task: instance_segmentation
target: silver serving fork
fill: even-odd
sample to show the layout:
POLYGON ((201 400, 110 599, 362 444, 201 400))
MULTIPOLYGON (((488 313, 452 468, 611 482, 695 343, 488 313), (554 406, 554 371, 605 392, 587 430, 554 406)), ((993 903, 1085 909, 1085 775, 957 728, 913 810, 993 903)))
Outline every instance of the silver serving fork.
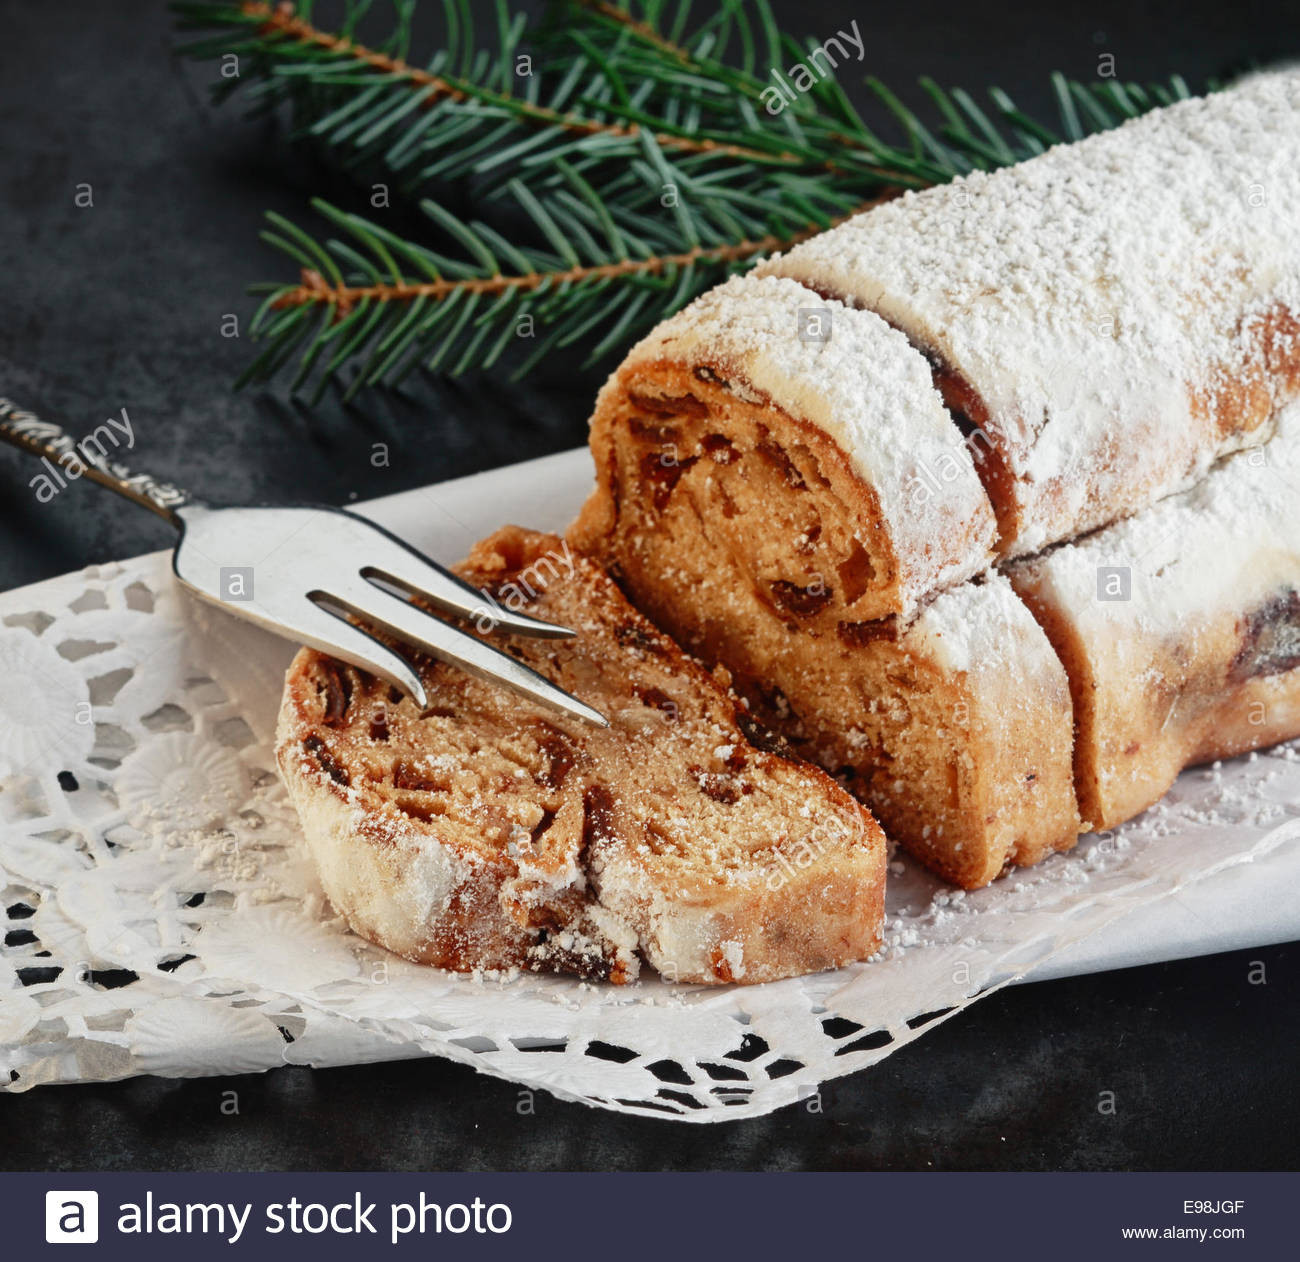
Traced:
POLYGON ((66 480, 85 477, 150 510, 179 529, 182 535, 173 555, 173 571, 182 584, 198 596, 282 636, 336 656, 401 688, 423 709, 429 702, 420 677, 406 659, 349 619, 359 620, 475 675, 502 684, 568 714, 606 727, 605 717, 504 652, 430 614, 407 597, 423 600, 440 610, 472 620, 482 630, 553 639, 571 638, 573 630, 511 612, 377 525, 356 514, 328 506, 213 507, 177 488, 109 461, 102 440, 76 442, 57 427, 0 396, 0 438, 42 459, 50 477, 66 480))

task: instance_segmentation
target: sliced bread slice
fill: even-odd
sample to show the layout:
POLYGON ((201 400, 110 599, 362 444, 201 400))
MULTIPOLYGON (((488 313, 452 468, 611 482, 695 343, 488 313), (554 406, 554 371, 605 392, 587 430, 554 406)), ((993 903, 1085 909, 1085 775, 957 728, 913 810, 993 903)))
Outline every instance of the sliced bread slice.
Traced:
POLYGON ((1184 767, 1238 754, 1300 736, 1300 403, 1281 409, 1271 443, 1225 459, 1194 488, 1166 499, 1125 521, 1010 567, 1009 579, 1046 631, 1069 675, 1074 701, 1076 778, 1081 811, 1095 828, 1109 829, 1142 812, 1161 798, 1184 767))
POLYGON ((788 279, 736 277, 712 290, 651 332, 634 348, 600 393, 589 433, 598 484, 569 535, 583 550, 617 566, 652 532, 688 537, 700 531, 727 561, 727 576, 759 593, 766 606, 813 631, 834 636, 839 624, 912 617, 925 597, 981 572, 991 562, 997 522, 969 451, 932 382, 928 362, 878 316, 828 301, 788 279))
POLYGON ((288 674, 278 733, 278 760, 328 897, 358 933, 412 960, 459 970, 524 968, 628 982, 644 958, 668 980, 699 983, 760 982, 834 967, 872 955, 881 940, 885 839, 872 817, 821 770, 754 746, 741 729, 725 676, 713 677, 631 607, 605 572, 555 537, 507 527, 476 546, 460 573, 506 606, 577 629, 572 643, 494 636, 509 652, 610 717, 608 730, 559 716, 499 687, 432 660, 419 663, 431 704, 424 712, 387 684, 314 651, 301 651, 288 674))

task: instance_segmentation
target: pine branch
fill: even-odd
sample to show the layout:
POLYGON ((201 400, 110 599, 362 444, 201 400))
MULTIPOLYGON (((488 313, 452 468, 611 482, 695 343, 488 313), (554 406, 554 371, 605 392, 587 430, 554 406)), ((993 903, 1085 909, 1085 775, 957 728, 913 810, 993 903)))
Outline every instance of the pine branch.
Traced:
MULTIPOLYGON (((709 248, 697 247, 684 253, 590 265, 574 265, 561 270, 537 271, 514 275, 496 273, 480 277, 413 282, 403 278, 397 281, 361 286, 342 284, 331 285, 316 271, 307 269, 299 286, 279 293, 271 305, 273 309, 323 303, 335 307, 339 316, 346 316, 358 302, 368 300, 406 302, 421 298, 444 299, 458 292, 480 295, 500 295, 515 291, 530 291, 647 275, 657 275, 692 266, 729 265, 793 246, 811 233, 785 238, 774 236, 709 248)), ((372 233, 375 226, 367 225, 372 233)))
MULTIPOLYGON (((257 34, 272 40, 279 35, 289 44, 324 53, 330 66, 350 70, 365 67, 402 82, 413 96, 415 106, 426 108, 445 98, 457 103, 477 102, 512 114, 522 123, 541 128, 557 128, 572 135, 636 140, 642 130, 638 123, 623 124, 598 120, 543 106, 465 78, 420 69, 382 51, 371 49, 337 33, 321 30, 295 14, 291 6, 280 3, 275 8, 261 0, 245 0, 240 6, 240 14, 256 23, 257 34)), ((654 135, 655 142, 664 148, 689 153, 719 153, 752 161, 800 162, 797 154, 767 154, 752 148, 663 130, 654 135)), ((321 63, 308 61, 314 72, 321 63)), ((338 83, 338 74, 329 77, 338 83)))
MULTIPOLYGON (((307 109, 317 121, 311 132, 328 143, 336 126, 338 140, 370 144, 414 110, 427 114, 441 103, 449 104, 448 117, 478 123, 513 123, 517 128, 552 133, 552 139, 590 139, 600 144, 605 161, 614 161, 649 128, 656 144, 668 151, 728 157, 745 161, 801 166, 808 158, 774 144, 748 145, 743 135, 717 136, 647 113, 638 119, 636 107, 600 101, 589 93, 582 99, 586 112, 542 103, 511 91, 510 55, 517 41, 506 38, 477 74, 456 74, 442 68, 458 59, 451 55, 434 58, 437 69, 417 67, 384 49, 371 49, 344 33, 319 29, 283 2, 274 7, 262 0, 244 0, 239 4, 177 3, 172 6, 187 27, 215 28, 251 36, 239 44, 212 37, 180 48, 182 54, 193 57, 247 53, 262 81, 258 94, 263 107, 288 100, 302 106, 305 92, 315 92, 318 100, 307 109), (318 98, 344 97, 343 110, 326 112, 318 98), (603 116, 613 110, 620 118, 603 116)), ((548 70, 564 70, 569 81, 588 73, 601 77, 601 54, 583 56, 581 30, 570 33, 575 45, 548 70)), ((429 135, 414 150, 440 148, 437 135, 429 135)), ((218 84, 219 95, 234 91, 238 78, 218 84)), ((349 0, 348 11, 363 11, 370 7, 364 0, 349 0)), ((460 34, 467 48, 473 30, 466 21, 460 34)), ((445 179, 460 172, 452 167, 436 173, 445 179)), ((571 98, 571 84, 562 84, 561 98, 571 98)), ((479 59, 462 54, 462 66, 479 59)), ((606 89, 614 81, 605 67, 606 89)))
POLYGON ((319 200, 312 205, 336 233, 323 239, 275 215, 263 238, 300 268, 296 281, 255 287, 265 298, 251 326, 264 348, 241 380, 268 380, 298 355, 293 390, 314 379, 317 396, 342 370, 355 369, 348 390, 399 382, 417 367, 456 374, 510 357, 523 374, 553 350, 583 342, 599 360, 725 276, 888 195, 1017 161, 1188 94, 1186 85, 1083 85, 1052 77, 1060 122, 1053 128, 1027 115, 995 87, 985 108, 966 92, 921 80, 934 120, 928 124, 879 80, 866 80, 897 135, 888 141, 870 129, 829 74, 773 117, 763 106, 773 68, 811 55, 777 29, 765 0, 727 0, 692 28, 683 2, 668 23, 662 1, 558 0, 542 24, 530 30, 498 0, 493 41, 481 47, 463 0, 446 0, 447 38, 422 67, 412 58, 410 26, 415 0, 393 0, 390 36, 374 47, 358 41, 357 30, 372 0, 344 0, 341 19, 329 27, 313 23, 314 4, 186 2, 176 5, 182 26, 210 33, 181 51, 200 58, 235 56, 253 72, 244 88, 258 110, 290 110, 298 140, 316 144, 359 179, 391 174, 405 203, 423 213, 414 240, 319 200), (480 215, 461 220, 437 193, 450 187, 480 215), (522 55, 534 73, 515 74, 522 55))
POLYGON ((599 359, 735 270, 768 253, 793 246, 825 225, 784 236, 770 235, 672 253, 658 252, 638 229, 654 228, 620 212, 618 223, 605 207, 575 198, 559 223, 519 184, 511 189, 551 248, 516 246, 482 222, 463 222, 435 202, 423 202, 424 215, 460 244, 463 257, 449 257, 397 236, 379 225, 318 200, 312 206, 343 234, 323 244, 277 214, 267 217, 276 230, 263 237, 302 265, 298 284, 263 287, 267 294, 251 329, 268 343, 243 380, 266 380, 300 353, 295 390, 316 376, 315 401, 345 362, 361 364, 344 397, 367 385, 397 385, 418 366, 457 375, 472 367, 488 370, 513 346, 521 350, 513 376, 523 375, 549 352, 589 339, 588 363, 599 359), (616 287, 626 299, 611 323, 607 298, 616 287))

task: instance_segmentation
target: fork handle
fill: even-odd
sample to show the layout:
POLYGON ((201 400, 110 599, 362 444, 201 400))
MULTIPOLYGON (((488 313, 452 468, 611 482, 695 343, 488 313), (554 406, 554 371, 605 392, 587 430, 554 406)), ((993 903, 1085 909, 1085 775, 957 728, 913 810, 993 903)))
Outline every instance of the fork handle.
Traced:
POLYGON ((123 465, 108 458, 104 442, 93 433, 95 452, 87 450, 88 438, 78 442, 65 433, 61 427, 21 408, 9 399, 0 396, 0 439, 41 459, 48 467, 47 477, 63 483, 83 476, 152 511, 174 526, 181 526, 175 510, 191 501, 191 496, 181 489, 143 474, 133 474, 123 465))

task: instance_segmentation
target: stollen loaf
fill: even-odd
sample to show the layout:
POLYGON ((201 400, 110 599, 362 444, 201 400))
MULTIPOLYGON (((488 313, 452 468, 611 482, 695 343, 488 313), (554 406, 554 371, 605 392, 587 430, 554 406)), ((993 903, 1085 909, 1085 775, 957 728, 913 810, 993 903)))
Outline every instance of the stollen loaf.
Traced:
POLYGON ((1081 829, 1110 826, 1156 801, 1183 765, 1300 734, 1300 716, 1290 698, 1298 576, 1287 520, 1290 414, 1300 380, 1300 75, 1288 71, 1172 107, 1020 165, 883 204, 706 295, 637 345, 601 391, 590 429, 598 483, 568 537, 601 562, 637 605, 704 661, 725 665, 756 716, 853 789, 894 838, 945 877, 971 887, 1072 844, 1081 829), (1098 611, 1092 583, 1108 549, 1138 576, 1137 555, 1169 526, 1167 608, 1136 601, 1098 611), (1231 557, 1233 574, 1191 581, 1231 557), (809 345, 819 309, 827 340, 809 345))

